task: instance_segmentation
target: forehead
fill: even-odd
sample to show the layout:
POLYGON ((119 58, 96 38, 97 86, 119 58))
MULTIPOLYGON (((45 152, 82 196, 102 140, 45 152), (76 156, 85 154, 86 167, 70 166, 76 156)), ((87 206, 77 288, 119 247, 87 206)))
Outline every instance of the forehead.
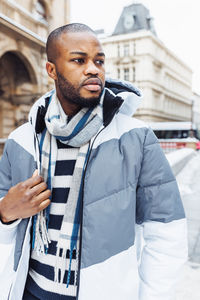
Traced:
POLYGON ((57 42, 57 48, 60 54, 70 54, 70 52, 77 51, 84 52, 89 55, 95 55, 95 53, 102 52, 102 47, 99 41, 93 33, 87 32, 71 32, 67 33, 63 33, 60 37, 57 42))

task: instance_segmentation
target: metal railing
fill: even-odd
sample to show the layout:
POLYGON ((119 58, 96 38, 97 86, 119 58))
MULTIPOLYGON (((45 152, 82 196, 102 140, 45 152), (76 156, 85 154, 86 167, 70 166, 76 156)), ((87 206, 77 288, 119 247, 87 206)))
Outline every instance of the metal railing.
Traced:
POLYGON ((185 139, 159 139, 159 141, 160 145, 164 152, 164 153, 168 153, 184 148, 191 148, 195 150, 197 149, 197 146, 198 140, 194 138, 189 138, 185 139))

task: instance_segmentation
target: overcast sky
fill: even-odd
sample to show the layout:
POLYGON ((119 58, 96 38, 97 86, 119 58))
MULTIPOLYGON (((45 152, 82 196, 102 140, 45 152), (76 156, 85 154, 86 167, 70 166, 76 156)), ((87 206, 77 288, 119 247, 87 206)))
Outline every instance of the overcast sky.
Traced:
MULTIPOLYGON (((191 67, 194 73, 193 78, 193 90, 200 93, 200 0, 140 0, 150 11, 151 15, 154 19, 154 24, 159 38, 164 42, 166 46, 182 59, 186 63, 191 67)), ((81 22, 90 26, 94 29, 104 28, 107 33, 112 33, 124 6, 131 4, 134 1, 128 0, 71 0, 71 22, 81 22)))

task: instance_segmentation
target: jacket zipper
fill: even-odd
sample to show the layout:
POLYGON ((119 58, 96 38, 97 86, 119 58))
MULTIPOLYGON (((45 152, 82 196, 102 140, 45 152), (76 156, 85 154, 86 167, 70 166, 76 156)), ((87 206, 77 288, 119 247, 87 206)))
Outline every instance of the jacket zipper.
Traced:
POLYGON ((93 140, 93 141, 89 150, 88 158, 86 164, 83 175, 83 183, 82 194, 81 209, 80 226, 80 239, 79 256, 78 270, 77 289, 77 293, 76 300, 78 300, 79 295, 80 281, 80 271, 81 261, 82 243, 82 235, 83 217, 83 205, 84 191, 85 177, 88 165, 90 159, 91 153, 94 143, 99 135, 105 128, 104 126, 97 134, 93 140))

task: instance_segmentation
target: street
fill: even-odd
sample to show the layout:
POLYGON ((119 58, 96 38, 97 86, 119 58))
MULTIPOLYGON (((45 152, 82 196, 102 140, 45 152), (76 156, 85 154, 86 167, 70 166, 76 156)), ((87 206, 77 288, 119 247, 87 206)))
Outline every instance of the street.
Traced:
POLYGON ((182 171, 178 174, 177 179, 183 202, 186 214, 188 225, 188 234, 189 256, 189 260, 184 269, 181 280, 177 288, 176 300, 200 300, 200 155, 199 153, 188 162, 182 171))

